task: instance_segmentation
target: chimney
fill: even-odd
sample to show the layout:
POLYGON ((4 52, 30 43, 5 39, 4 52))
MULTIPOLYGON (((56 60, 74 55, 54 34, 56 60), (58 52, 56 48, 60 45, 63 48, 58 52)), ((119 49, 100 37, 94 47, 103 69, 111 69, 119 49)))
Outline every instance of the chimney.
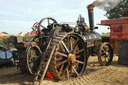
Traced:
POLYGON ((94 12, 93 14, 94 5, 92 4, 87 6, 89 19, 90 30, 93 31, 94 29, 94 12))

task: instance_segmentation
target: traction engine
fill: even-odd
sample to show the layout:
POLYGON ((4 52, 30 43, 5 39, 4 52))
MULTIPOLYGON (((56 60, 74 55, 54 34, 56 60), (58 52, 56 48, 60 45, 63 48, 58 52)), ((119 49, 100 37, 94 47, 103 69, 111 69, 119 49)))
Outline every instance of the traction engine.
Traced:
POLYGON ((26 42, 25 41, 21 42, 18 42, 18 38, 14 37, 9 39, 15 42, 15 46, 18 50, 18 66, 22 72, 26 72, 32 74, 36 74, 35 76, 34 83, 40 79, 41 83, 44 78, 47 71, 49 71, 56 80, 64 80, 68 79, 72 77, 76 77, 85 73, 87 62, 89 56, 97 55, 100 65, 107 65, 111 64, 113 56, 113 51, 110 43, 106 42, 107 43, 102 43, 102 39, 99 33, 98 33, 93 30, 97 28, 94 27, 93 10, 94 6, 90 5, 86 8, 88 8, 89 19, 90 29, 85 22, 83 17, 81 16, 80 15, 77 21, 77 25, 74 27, 72 27, 68 24, 58 24, 58 22, 54 19, 49 17, 45 18, 43 18, 40 22, 35 24, 32 31, 36 32, 36 36, 30 40, 26 42), (46 19, 48 23, 49 24, 45 27, 43 23, 46 19))

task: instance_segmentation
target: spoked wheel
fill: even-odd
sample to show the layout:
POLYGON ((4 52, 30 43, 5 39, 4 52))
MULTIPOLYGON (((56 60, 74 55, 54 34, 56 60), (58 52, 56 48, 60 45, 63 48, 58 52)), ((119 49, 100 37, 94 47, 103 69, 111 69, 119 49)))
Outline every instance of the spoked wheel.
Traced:
POLYGON ((42 55, 41 51, 38 46, 30 46, 29 48, 28 46, 27 53, 27 66, 30 73, 32 74, 36 73, 40 63, 41 57, 41 53, 42 55))
POLYGON ((98 60, 101 66, 102 64, 102 66, 105 65, 110 65, 112 61, 113 57, 113 51, 112 46, 108 43, 105 43, 101 44, 98 54, 98 60))
POLYGON ((58 80, 62 80, 69 79, 71 77, 75 77, 80 75, 84 73, 86 67, 87 61, 86 48, 84 42, 77 34, 69 33, 70 34, 64 33, 60 33, 62 34, 57 35, 53 40, 51 43, 51 45, 49 48, 53 48, 51 46, 55 45, 57 45, 56 48, 54 55, 53 55, 49 69, 53 76, 58 80))
POLYGON ((47 18, 43 18, 39 23, 39 26, 38 33, 40 33, 40 30, 45 29, 50 29, 48 27, 49 25, 53 25, 58 23, 55 19, 50 17, 45 17, 47 18))
POLYGON ((20 61, 19 59, 20 63, 20 70, 25 73, 33 74, 36 73, 40 63, 42 53, 39 48, 38 46, 30 46, 26 49, 27 50, 23 52, 20 61))

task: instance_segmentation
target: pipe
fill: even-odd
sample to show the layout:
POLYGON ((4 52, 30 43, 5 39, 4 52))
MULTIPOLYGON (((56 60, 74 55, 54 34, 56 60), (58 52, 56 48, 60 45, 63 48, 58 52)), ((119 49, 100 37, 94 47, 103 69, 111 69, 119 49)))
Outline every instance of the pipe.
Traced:
POLYGON ((92 4, 87 6, 89 19, 90 30, 93 31, 94 29, 94 12, 93 14, 94 5, 92 4))

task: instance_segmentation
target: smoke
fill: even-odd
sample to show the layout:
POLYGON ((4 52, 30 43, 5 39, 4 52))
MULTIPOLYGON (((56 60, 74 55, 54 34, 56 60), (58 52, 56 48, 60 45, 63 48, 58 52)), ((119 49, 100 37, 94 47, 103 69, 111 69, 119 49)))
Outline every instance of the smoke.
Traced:
POLYGON ((101 0, 103 1, 99 0, 95 0, 92 4, 93 5, 96 7, 98 7, 106 11, 108 11, 114 8, 119 4, 120 0, 101 0))

